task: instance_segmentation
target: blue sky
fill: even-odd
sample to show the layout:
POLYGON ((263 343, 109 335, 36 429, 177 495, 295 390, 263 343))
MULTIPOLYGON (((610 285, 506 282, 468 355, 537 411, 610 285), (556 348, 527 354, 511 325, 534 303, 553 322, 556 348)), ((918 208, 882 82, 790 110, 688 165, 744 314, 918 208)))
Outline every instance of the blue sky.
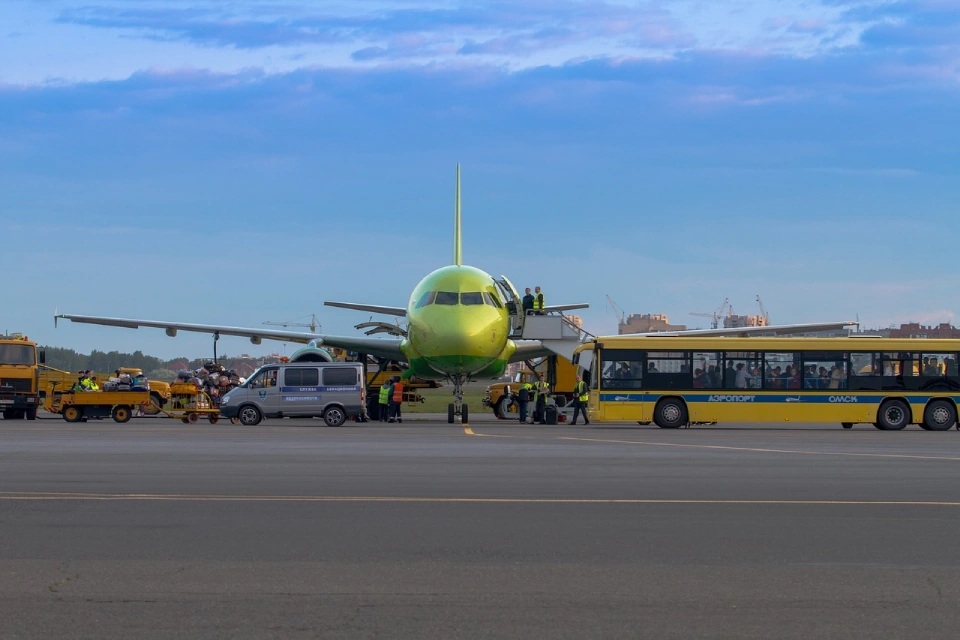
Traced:
MULTIPOLYGON (((349 333, 367 314, 322 307, 324 299, 403 305, 418 279, 451 259, 454 165, 463 163, 464 261, 523 286, 540 284, 551 302, 590 302, 584 321, 595 334, 616 332, 616 316, 606 308, 605 293, 629 313, 667 313, 673 322, 704 326, 690 311, 712 311, 728 296, 738 313, 753 313, 760 293, 775 323, 859 319, 867 326, 955 321, 960 178, 960 3, 945 0, 596 2, 529 0, 493 2, 236 2, 4 0, 0 9, 0 265, 7 276, 0 297, 0 329, 25 331, 43 342, 80 349, 139 350, 159 356, 206 355, 208 338, 63 324, 54 332, 52 311, 250 326, 316 313, 327 333, 349 333)), ((221 352, 267 353, 281 347, 224 338, 221 352)))

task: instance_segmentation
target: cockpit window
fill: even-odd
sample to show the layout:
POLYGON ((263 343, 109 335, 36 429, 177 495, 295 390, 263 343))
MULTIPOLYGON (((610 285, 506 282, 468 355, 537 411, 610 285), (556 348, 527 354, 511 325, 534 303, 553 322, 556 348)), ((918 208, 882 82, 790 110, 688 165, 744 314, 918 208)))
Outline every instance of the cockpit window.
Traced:
POLYGON ((416 308, 420 308, 432 304, 436 296, 436 292, 431 291, 424 294, 419 301, 416 306, 416 308))
POLYGON ((485 303, 491 306, 498 308, 503 308, 499 300, 493 293, 483 292, 483 295, 485 303))
POLYGON ((460 294, 460 298, 461 304, 466 305, 483 305, 484 303, 481 292, 464 292, 460 294))
POLYGON ((456 292, 448 292, 440 291, 436 293, 435 304, 440 305, 457 305, 459 300, 459 294, 456 292))

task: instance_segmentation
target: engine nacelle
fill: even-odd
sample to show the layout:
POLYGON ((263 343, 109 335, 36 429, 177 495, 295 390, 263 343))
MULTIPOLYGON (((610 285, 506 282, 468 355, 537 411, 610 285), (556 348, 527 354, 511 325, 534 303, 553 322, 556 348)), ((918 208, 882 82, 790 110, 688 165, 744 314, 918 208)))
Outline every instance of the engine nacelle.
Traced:
POLYGON ((171 327, 167 327, 165 330, 166 335, 170 337, 176 337, 178 332, 179 331, 175 328, 171 327))
POLYGON ((262 342, 262 338, 259 336, 251 336, 250 338, 250 342, 255 345, 260 345, 262 342))

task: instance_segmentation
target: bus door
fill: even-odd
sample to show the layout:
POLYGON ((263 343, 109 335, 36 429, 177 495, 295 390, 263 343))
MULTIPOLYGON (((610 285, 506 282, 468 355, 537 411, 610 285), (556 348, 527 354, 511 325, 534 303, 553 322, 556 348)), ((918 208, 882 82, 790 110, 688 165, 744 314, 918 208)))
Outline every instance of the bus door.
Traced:
POLYGON ((597 393, 599 401, 597 419, 602 420, 645 421, 650 420, 647 408, 646 394, 642 391, 642 382, 644 370, 643 352, 632 350, 604 349, 599 352, 597 369, 599 387, 597 393))

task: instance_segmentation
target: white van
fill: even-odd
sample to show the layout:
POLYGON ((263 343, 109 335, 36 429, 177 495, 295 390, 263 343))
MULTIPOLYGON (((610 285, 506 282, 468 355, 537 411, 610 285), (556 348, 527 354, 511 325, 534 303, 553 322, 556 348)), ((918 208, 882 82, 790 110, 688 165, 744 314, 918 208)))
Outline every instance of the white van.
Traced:
POLYGON ((227 418, 238 417, 243 425, 257 425, 263 418, 286 417, 323 417, 327 425, 334 427, 342 425, 349 415, 362 415, 365 410, 365 384, 362 363, 297 362, 262 366, 245 382, 222 397, 220 405, 220 416, 227 418))

